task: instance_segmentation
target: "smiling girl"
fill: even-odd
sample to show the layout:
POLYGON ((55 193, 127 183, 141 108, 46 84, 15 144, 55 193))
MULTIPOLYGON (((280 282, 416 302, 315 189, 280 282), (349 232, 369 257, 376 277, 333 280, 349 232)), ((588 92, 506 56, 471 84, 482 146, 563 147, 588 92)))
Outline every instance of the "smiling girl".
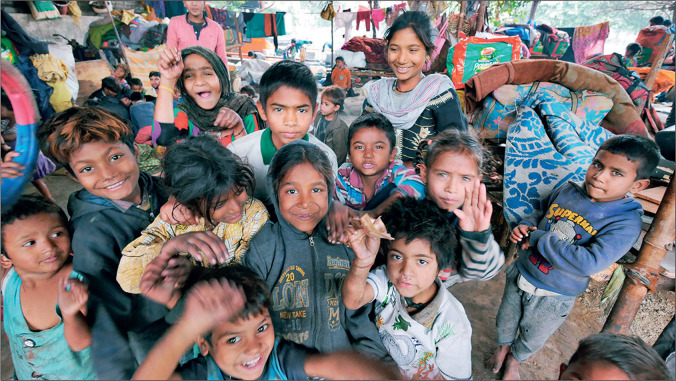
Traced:
POLYGON ((450 128, 467 131, 467 121, 461 109, 457 94, 449 77, 443 74, 433 74, 426 76, 422 73, 425 62, 429 60, 434 46, 431 36, 431 24, 428 16, 424 12, 410 11, 401 15, 385 33, 387 60, 396 78, 384 78, 366 85, 368 94, 364 106, 364 113, 375 112, 382 114, 388 118, 397 131, 397 158, 401 159, 406 166, 412 166, 416 156, 417 147, 420 141, 437 133, 450 128))
POLYGON ((180 53, 172 47, 166 49, 159 55, 158 68, 161 76, 154 116, 155 121, 152 136, 154 142, 164 146, 171 145, 178 139, 197 134, 201 131, 215 136, 222 145, 226 146, 236 139, 263 128, 263 123, 259 116, 254 101, 245 95, 232 92, 227 73, 227 69, 222 60, 213 52, 199 46, 184 48, 180 53), (173 106, 174 85, 183 96, 183 101, 173 106))

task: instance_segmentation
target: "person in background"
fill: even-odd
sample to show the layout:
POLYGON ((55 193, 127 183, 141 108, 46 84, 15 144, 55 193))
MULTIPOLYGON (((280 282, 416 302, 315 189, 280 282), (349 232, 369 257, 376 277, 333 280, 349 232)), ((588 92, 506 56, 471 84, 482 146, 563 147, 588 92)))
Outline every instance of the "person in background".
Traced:
POLYGON ((89 100, 93 99, 100 100, 105 96, 112 96, 117 97, 121 89, 121 88, 117 81, 112 77, 107 77, 102 79, 101 84, 101 88, 93 92, 88 98, 89 100))
POLYGON ((145 92, 144 87, 142 81, 138 78, 134 78, 129 79, 129 84, 131 89, 133 92, 137 92, 143 94, 143 96, 145 96, 145 92))
POLYGON ((252 99, 255 99, 256 95, 255 89, 251 86, 249 85, 245 85, 240 89, 240 93, 246 95, 252 99))
POLYGON ((130 97, 131 105, 129 108, 129 112, 133 133, 136 136, 141 128, 148 126, 152 126, 155 107, 155 103, 146 101, 142 94, 137 92, 133 92, 130 97))
POLYGON ((338 166, 342 165, 345 161, 347 156, 348 142, 347 138, 348 132, 348 126, 340 116, 345 98, 345 94, 344 90, 337 86, 329 86, 322 91, 319 110, 313 124, 314 126, 312 134, 332 149, 336 155, 338 166))
POLYGON ((624 56, 625 65, 629 67, 637 67, 638 65, 637 56, 641 53, 642 49, 640 44, 634 42, 627 45, 624 56))
POLYGON ((256 59, 265 60, 266 58, 263 54, 259 52, 249 51, 247 54, 250 59, 256 59))
POLYGON ((149 75, 149 78, 151 86, 152 91, 150 95, 156 97, 160 84, 161 74, 157 71, 151 71, 149 75))
POLYGON ((661 16, 655 16, 649 20, 649 26, 663 26, 664 20, 665 19, 661 16))
POLYGON ((127 82, 127 78, 130 72, 128 65, 123 63, 118 63, 111 77, 117 81, 121 88, 124 88, 129 86, 127 82))
POLYGON ((350 69, 347 66, 343 57, 338 55, 335 60, 335 66, 331 74, 331 79, 333 84, 346 91, 347 96, 355 96, 354 92, 352 89, 352 82, 350 69))

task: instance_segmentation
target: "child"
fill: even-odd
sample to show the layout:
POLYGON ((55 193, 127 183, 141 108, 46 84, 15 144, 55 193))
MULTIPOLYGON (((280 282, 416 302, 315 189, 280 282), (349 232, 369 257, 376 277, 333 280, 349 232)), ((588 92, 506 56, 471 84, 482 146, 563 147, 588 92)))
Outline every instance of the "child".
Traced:
POLYGON ((129 75, 130 71, 128 65, 124 63, 118 63, 113 73, 110 77, 116 80, 120 87, 121 88, 130 87, 126 79, 129 75))
POLYGON ((185 136, 196 135, 201 131, 214 135, 225 146, 237 139, 263 128, 255 103, 246 96, 232 92, 226 66, 216 53, 200 46, 193 46, 184 49, 180 52, 171 46, 163 51, 158 62, 158 68, 161 75, 159 93, 156 101, 155 116, 156 122, 152 133, 153 141, 167 147, 185 136), (169 94, 175 95, 174 86, 178 88, 184 100, 175 107, 169 94))
POLYGON ((16 379, 52 379, 94 380, 95 375, 90 354, 91 335, 85 319, 88 287, 77 279, 78 274, 72 270, 70 244, 66 215, 56 204, 40 196, 22 195, 12 206, 3 208, 2 219, 2 253, 0 260, 3 269, 10 269, 2 283, 2 294, 4 302, 4 327, 9 342, 16 379))
POLYGON ((330 161, 317 145, 300 140, 282 146, 272 159, 267 180, 278 219, 277 223, 267 223, 252 240, 249 252, 244 259, 244 264, 264 279, 273 299, 271 318, 279 334, 284 338, 317 350, 323 353, 354 348, 378 357, 383 357, 387 355, 376 330, 369 320, 370 305, 358 310, 346 310, 340 295, 342 281, 348 272, 354 253, 344 245, 331 245, 327 240, 324 219, 329 207, 334 179, 330 161))
POLYGON ((313 123, 314 127, 313 135, 332 149, 336 155, 338 166, 342 165, 345 161, 347 154, 347 139, 348 125, 340 118, 340 110, 342 109, 345 96, 345 92, 337 86, 329 86, 322 91, 319 112, 313 123))
POLYGON ((461 303, 443 286, 438 278, 438 272, 452 262, 457 243, 454 230, 445 216, 431 201, 406 198, 396 201, 383 215, 383 223, 395 239, 386 247, 386 265, 369 272, 378 254, 379 239, 365 236, 362 230, 350 233, 350 244, 356 255, 342 288, 342 295, 346 308, 351 309, 376 301, 376 324, 385 345, 402 372, 410 379, 468 379, 472 378, 471 355, 471 327, 461 303))
POLYGON ((255 90, 252 86, 248 85, 244 85, 240 90, 240 93, 247 96, 252 99, 255 99, 256 95, 255 90))
POLYGON ((338 55, 335 60, 335 66, 332 71, 331 78, 333 85, 337 86, 342 89, 350 96, 354 94, 352 90, 352 82, 350 69, 347 66, 343 57, 338 55))
POLYGON ((268 128, 252 134, 227 147, 253 167, 257 185, 253 196, 267 204, 269 196, 266 186, 266 177, 271 159, 277 150, 290 142, 302 139, 310 142, 320 147, 328 157, 335 174, 337 170, 336 156, 330 148, 308 132, 316 112, 317 87, 314 76, 308 67, 299 62, 284 60, 274 64, 262 75, 259 98, 257 105, 261 116, 268 124, 268 128))
POLYGON ((169 148, 164 159, 164 179, 170 195, 200 218, 198 225, 170 225, 159 217, 123 250, 116 278, 124 291, 134 293, 141 292, 139 284, 146 265, 159 255, 173 255, 178 252, 187 252, 205 265, 240 263, 248 249, 250 240, 268 219, 268 213, 261 202, 249 196, 253 192, 254 178, 252 170, 237 157, 211 137, 203 135, 189 138, 169 148), (213 234, 204 234, 200 232, 213 232, 213 234))
POLYGON ((457 256, 459 263, 451 263, 450 267, 443 269, 440 275, 445 287, 467 280, 487 280, 493 278, 500 270, 504 262, 504 257, 492 234, 490 222, 493 206, 487 198, 485 185, 481 183, 481 171, 483 155, 483 148, 472 131, 460 131, 452 129, 443 132, 431 139, 421 142, 418 153, 418 167, 423 181, 426 185, 426 197, 433 201, 442 211, 446 212, 451 224, 457 228, 456 238, 460 244, 457 256), (424 147, 428 147, 424 160, 423 153, 424 147), (453 270, 457 270, 457 274, 453 274, 453 270))
POLYGON ((435 47, 431 39, 431 24, 429 18, 423 11, 408 11, 399 16, 385 34, 387 61, 397 78, 384 78, 374 82, 367 88, 368 95, 364 105, 364 112, 375 112, 383 114, 390 120, 397 131, 397 156, 408 166, 412 166, 416 156, 416 152, 419 142, 447 129, 467 130, 467 121, 460 107, 457 94, 449 77, 444 74, 432 74, 424 77, 421 70, 435 47))
POLYGON ((167 327, 164 317, 167 308, 139 295, 126 294, 120 287, 115 277, 123 248, 141 234, 142 230, 151 223, 167 199, 158 180, 139 170, 132 130, 114 115, 97 108, 74 107, 54 115, 40 127, 38 134, 47 155, 63 166, 85 188, 70 195, 68 205, 72 235, 73 268, 87 279, 91 296, 87 310, 92 314, 92 355, 98 379, 128 379, 155 341, 167 327))
POLYGON ((145 92, 144 87, 142 81, 138 78, 133 77, 129 80, 129 84, 132 91, 134 92, 143 94, 143 97, 145 97, 145 92))
POLYGON ((649 346, 639 338, 605 332, 590 336, 581 340, 578 348, 569 361, 568 365, 561 363, 559 380, 669 380, 668 371, 664 362, 653 348, 649 346))
POLYGON ((270 296, 266 289, 266 284, 248 268, 236 266, 207 270, 198 276, 199 281, 189 290, 182 316, 153 349, 135 374, 133 379, 164 379, 215 380, 232 379, 251 380, 262 379, 303 380, 309 377, 339 379, 398 379, 396 370, 352 352, 320 354, 276 336, 270 316, 270 296), (182 354, 193 345, 196 337, 202 356, 190 361, 174 370, 182 354))
POLYGON ((497 373, 505 362, 505 379, 519 377, 518 365, 541 348, 572 310, 576 296, 584 292, 589 282, 589 276, 605 269, 625 254, 633 245, 641 232, 643 210, 640 204, 626 193, 635 193, 649 186, 649 177, 659 161, 659 151, 655 142, 645 137, 627 134, 612 137, 601 145, 588 169, 582 186, 569 182, 552 191, 541 203, 542 209, 521 221, 513 231, 510 240, 516 243, 527 237, 521 248, 526 251, 506 270, 505 290, 497 318, 497 342, 500 347, 494 353, 491 363, 493 372, 497 373))
POLYGON ((634 42, 627 45, 624 57, 625 66, 632 67, 637 67, 638 63, 637 56, 639 56, 642 51, 642 48, 640 44, 634 42))
POLYGON ((408 196, 419 199, 424 197, 424 185, 420 177, 413 168, 405 167, 401 161, 396 159, 395 134, 392 124, 383 115, 373 113, 360 116, 350 126, 348 136, 350 162, 344 164, 339 168, 333 198, 339 202, 333 203, 329 213, 328 224, 330 239, 335 242, 344 240, 344 233, 351 219, 367 212, 374 218, 379 217, 395 200, 408 196))

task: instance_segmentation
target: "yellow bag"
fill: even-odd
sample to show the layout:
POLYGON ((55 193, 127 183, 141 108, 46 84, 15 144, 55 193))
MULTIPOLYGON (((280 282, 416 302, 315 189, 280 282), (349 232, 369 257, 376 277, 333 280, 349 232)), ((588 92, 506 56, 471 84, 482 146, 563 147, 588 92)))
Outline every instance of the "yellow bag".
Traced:
POLYGON ((321 18, 330 21, 332 21, 336 14, 336 13, 333 8, 332 3, 333 2, 329 2, 324 8, 321 12, 320 15, 321 18))

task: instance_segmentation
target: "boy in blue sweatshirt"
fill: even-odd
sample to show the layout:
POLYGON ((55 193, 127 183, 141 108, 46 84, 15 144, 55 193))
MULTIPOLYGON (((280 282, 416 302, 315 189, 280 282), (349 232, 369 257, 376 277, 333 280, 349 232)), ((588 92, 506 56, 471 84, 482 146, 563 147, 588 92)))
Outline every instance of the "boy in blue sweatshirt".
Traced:
POLYGON ((538 351, 563 322, 573 308, 576 296, 584 292, 589 282, 589 276, 606 268, 627 253, 640 235, 643 211, 640 203, 625 194, 641 191, 649 185, 649 176, 655 169, 659 160, 659 148, 653 140, 637 135, 619 135, 609 139, 601 145, 588 169, 582 186, 569 182, 552 191, 541 203, 542 208, 520 222, 513 231, 510 240, 520 244, 523 251, 515 263, 506 270, 506 283, 503 298, 497 317, 497 334, 496 341, 499 346, 489 363, 494 373, 499 373, 504 361, 505 369, 503 379, 519 379, 518 366, 532 354, 538 351))

